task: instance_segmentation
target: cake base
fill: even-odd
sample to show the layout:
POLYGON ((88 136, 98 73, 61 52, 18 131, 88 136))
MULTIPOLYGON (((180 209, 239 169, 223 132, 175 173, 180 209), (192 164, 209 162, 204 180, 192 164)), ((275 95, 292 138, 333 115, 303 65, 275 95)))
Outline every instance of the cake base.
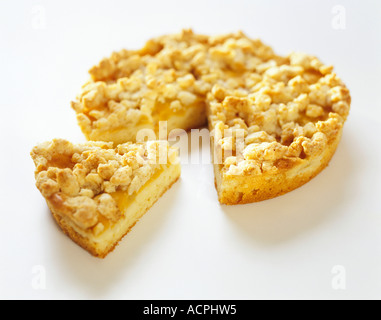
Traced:
POLYGON ((132 199, 128 201, 130 205, 126 205, 126 199, 130 197, 126 194, 125 199, 118 197, 122 214, 122 218, 116 223, 110 227, 98 236, 96 236, 91 232, 85 232, 77 227, 63 215, 59 212, 47 201, 49 207, 54 218, 64 233, 70 237, 75 242, 94 256, 100 258, 105 258, 109 253, 113 251, 116 246, 119 242, 164 193, 179 179, 181 171, 180 164, 170 166, 158 174, 154 179, 149 181, 132 199))

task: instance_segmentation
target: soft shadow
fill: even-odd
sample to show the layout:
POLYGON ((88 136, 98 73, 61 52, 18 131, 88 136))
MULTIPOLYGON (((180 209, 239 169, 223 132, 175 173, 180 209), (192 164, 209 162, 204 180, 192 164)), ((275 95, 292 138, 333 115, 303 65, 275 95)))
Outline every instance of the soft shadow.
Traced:
POLYGON ((350 140, 348 136, 344 136, 337 150, 328 167, 316 177, 303 186, 285 195, 272 199, 257 203, 238 206, 221 206, 227 217, 239 230, 244 232, 256 242, 265 245, 276 245, 296 238, 328 222, 341 212, 339 209, 346 196, 350 186, 351 173, 354 169, 351 154, 350 140))
MULTIPOLYGON (((52 250, 51 254, 55 259, 60 261, 59 265, 62 269, 59 274, 63 278, 67 278, 67 282, 77 286, 84 296, 97 299, 107 295, 108 291, 112 291, 113 285, 117 284, 119 279, 125 278, 128 274, 130 269, 134 268, 141 253, 144 252, 144 247, 154 240, 160 231, 161 226, 167 221, 168 217, 171 213, 171 208, 176 202, 181 186, 181 179, 166 192, 119 243, 114 250, 104 259, 95 258, 78 246, 61 232, 61 236, 53 237, 58 243, 46 245, 48 249, 52 250)), ((56 229, 60 229, 57 224, 56 229)))

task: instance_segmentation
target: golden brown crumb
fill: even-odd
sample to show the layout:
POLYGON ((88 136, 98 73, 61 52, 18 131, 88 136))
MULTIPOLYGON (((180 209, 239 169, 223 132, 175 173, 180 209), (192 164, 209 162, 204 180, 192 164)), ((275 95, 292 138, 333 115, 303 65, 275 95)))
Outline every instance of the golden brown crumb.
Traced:
MULTIPOLYGON (((88 229, 97 225, 101 218, 114 222, 120 218, 120 212, 116 203, 110 194, 119 190, 126 191, 131 195, 139 190, 150 178, 162 164, 151 159, 156 159, 156 155, 152 155, 152 146, 160 145, 163 149, 163 141, 151 142, 149 147, 145 144, 135 144, 129 143, 113 148, 111 143, 91 142, 80 145, 75 145, 65 140, 55 138, 55 140, 41 144, 33 148, 31 154, 36 166, 36 186, 41 191, 42 195, 56 205, 61 207, 61 211, 65 213, 79 228, 88 229)), ((172 151, 169 153, 170 161, 174 160, 177 154, 172 151)), ((95 229, 98 233, 104 227, 100 225, 95 229)), ((166 143, 164 153, 170 151, 166 143)))
MULTIPOLYGON (((293 52, 286 56, 277 55, 272 49, 259 40, 251 39, 241 32, 217 36, 198 35, 189 30, 185 30, 179 34, 162 36, 151 40, 140 50, 124 50, 112 54, 90 70, 91 79, 84 87, 77 100, 72 104, 82 130, 88 138, 96 131, 95 137, 115 142, 113 133, 121 128, 138 128, 142 125, 154 129, 160 120, 170 120, 172 115, 182 115, 197 102, 202 102, 207 110, 210 129, 215 133, 214 145, 222 155, 220 170, 227 176, 244 176, 256 173, 274 175, 303 162, 307 163, 325 148, 336 143, 349 112, 351 100, 349 91, 341 80, 333 71, 333 67, 322 63, 317 57, 299 52, 293 52), (103 133, 110 133, 106 138, 103 133)), ((104 184, 105 190, 112 191, 114 186, 110 179, 117 169, 108 163, 99 167, 99 175, 108 179, 104 184)), ((127 184, 128 193, 135 191, 137 181, 129 176, 129 172, 118 172, 112 181, 127 184)), ((87 189, 94 191, 99 187, 96 182, 88 184, 87 189)), ((56 185, 46 185, 46 193, 55 191, 56 185)), ((75 185, 66 187, 76 193, 75 185)))

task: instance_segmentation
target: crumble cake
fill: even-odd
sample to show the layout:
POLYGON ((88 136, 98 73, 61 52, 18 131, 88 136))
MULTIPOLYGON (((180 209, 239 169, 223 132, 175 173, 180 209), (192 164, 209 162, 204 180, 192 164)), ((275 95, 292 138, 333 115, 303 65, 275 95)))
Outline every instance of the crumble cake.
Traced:
POLYGON ((333 67, 325 65, 314 56, 295 52, 285 56, 276 55, 271 48, 260 41, 251 39, 241 32, 219 36, 198 35, 189 30, 185 30, 179 34, 162 36, 151 40, 140 50, 122 50, 103 60, 90 70, 91 78, 72 105, 77 114, 78 123, 88 139, 122 143, 135 140, 137 132, 144 127, 157 131, 159 121, 168 121, 168 131, 178 128, 187 130, 209 124, 213 149, 216 186, 220 202, 224 204, 235 204, 253 202, 271 198, 295 189, 311 179, 327 166, 340 140, 343 126, 349 112, 351 98, 348 89, 333 71, 333 67))
POLYGON ((180 176, 180 166, 177 156, 177 151, 169 147, 167 142, 157 141, 140 144, 124 143, 114 148, 112 143, 98 142, 90 142, 83 144, 73 144, 63 139, 56 139, 50 142, 43 143, 33 148, 31 155, 34 161, 36 168, 35 174, 37 187, 46 200, 55 220, 65 233, 74 241, 93 255, 102 258, 108 254, 146 212, 180 176))

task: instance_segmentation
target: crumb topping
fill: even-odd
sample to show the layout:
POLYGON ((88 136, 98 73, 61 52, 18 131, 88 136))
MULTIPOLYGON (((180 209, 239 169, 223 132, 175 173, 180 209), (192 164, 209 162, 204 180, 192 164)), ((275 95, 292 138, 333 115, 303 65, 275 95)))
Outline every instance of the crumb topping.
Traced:
MULTIPOLYGON (((180 34, 163 36, 148 41, 142 49, 133 51, 123 50, 112 54, 90 70, 91 79, 84 87, 77 100, 71 104, 77 113, 79 123, 83 131, 89 133, 93 130, 114 130, 122 127, 135 125, 144 121, 148 124, 156 125, 158 111, 166 105, 172 113, 182 112, 197 101, 205 101, 209 108, 209 126, 219 133, 214 144, 224 153, 221 161, 225 174, 244 174, 257 171, 275 173, 285 167, 283 163, 296 164, 318 152, 334 138, 348 116, 351 100, 348 89, 333 71, 333 67, 324 64, 316 57, 302 53, 294 52, 286 56, 279 56, 268 46, 257 40, 251 39, 241 32, 219 36, 198 35, 189 30, 184 30, 180 34), (243 131, 244 139, 243 150, 236 150, 236 135, 243 131)), ((107 177, 113 169, 105 168, 103 174, 107 177)), ((128 173, 120 173, 122 179, 127 179, 128 173)))
POLYGON ((141 144, 125 143, 114 149, 112 143, 94 142, 88 142, 84 144, 73 144, 63 139, 56 139, 50 142, 43 143, 33 148, 31 155, 36 166, 36 185, 42 194, 52 205, 59 206, 62 212, 68 216, 77 226, 84 230, 93 229, 98 233, 105 228, 105 222, 115 222, 120 218, 121 213, 116 202, 112 196, 113 192, 124 191, 131 196, 143 187, 158 170, 168 162, 175 163, 177 156, 176 150, 170 148, 166 142, 158 141, 141 144))

